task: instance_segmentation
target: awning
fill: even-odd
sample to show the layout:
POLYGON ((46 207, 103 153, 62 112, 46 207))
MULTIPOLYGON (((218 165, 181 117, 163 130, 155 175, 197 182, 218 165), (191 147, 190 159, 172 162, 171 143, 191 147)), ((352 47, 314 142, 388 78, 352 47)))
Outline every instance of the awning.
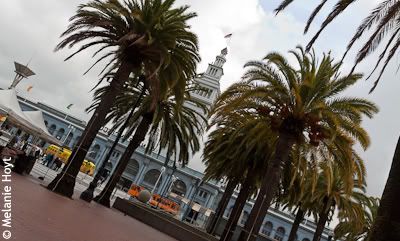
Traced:
MULTIPOLYGON (((50 142, 55 144, 59 144, 59 141, 53 137, 47 132, 47 128, 43 129, 41 126, 40 121, 36 121, 38 124, 34 124, 35 121, 30 119, 26 114, 22 111, 18 101, 15 89, 10 89, 8 90, 0 90, 0 113, 7 115, 7 121, 12 125, 28 133, 42 138, 50 142)), ((43 124, 44 125, 43 117, 41 117, 43 124)), ((34 114, 37 118, 39 114, 34 114)))

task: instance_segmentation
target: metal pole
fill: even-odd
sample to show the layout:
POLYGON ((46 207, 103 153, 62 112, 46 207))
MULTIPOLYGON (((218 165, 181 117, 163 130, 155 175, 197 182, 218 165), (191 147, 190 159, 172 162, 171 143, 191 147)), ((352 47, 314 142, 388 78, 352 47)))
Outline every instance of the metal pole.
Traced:
POLYGON ((156 189, 159 182, 162 176, 166 169, 164 166, 161 168, 160 175, 159 174, 158 178, 151 192, 151 194, 154 194, 155 189, 156 189))

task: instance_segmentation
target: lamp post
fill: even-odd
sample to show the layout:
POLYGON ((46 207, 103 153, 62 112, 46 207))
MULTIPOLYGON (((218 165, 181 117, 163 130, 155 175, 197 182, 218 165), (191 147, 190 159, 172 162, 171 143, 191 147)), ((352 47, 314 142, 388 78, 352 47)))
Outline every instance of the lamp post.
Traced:
POLYGON ((66 141, 69 135, 75 131, 75 127, 70 124, 68 127, 69 130, 64 139, 62 142, 62 145, 65 146, 66 141))
POLYGON ((161 178, 163 173, 165 172, 166 168, 163 166, 160 171, 160 175, 159 175, 155 184, 151 192, 151 194, 154 194, 155 190, 156 189, 159 182, 161 178))
MULTIPOLYGON (((179 180, 179 178, 174 175, 173 174, 171 178, 172 182, 168 185, 167 184, 168 188, 166 189, 166 193, 164 190, 161 195, 161 199, 163 198, 170 193, 173 185, 174 185, 175 181, 179 180)), ((157 203, 156 209, 157 209, 159 205, 159 200, 157 203)))

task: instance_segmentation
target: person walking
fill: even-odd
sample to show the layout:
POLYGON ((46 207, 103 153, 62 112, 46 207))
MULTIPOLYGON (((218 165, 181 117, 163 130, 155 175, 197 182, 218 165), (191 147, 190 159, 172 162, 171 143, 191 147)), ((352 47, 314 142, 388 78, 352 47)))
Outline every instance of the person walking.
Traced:
POLYGON ((48 167, 53 163, 54 155, 50 153, 46 155, 45 160, 44 166, 45 165, 48 167))

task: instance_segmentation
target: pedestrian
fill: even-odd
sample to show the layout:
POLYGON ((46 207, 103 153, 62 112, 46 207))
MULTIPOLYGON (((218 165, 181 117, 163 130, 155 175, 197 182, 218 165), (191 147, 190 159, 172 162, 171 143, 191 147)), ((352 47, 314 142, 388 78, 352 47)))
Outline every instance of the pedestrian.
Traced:
POLYGON ((58 171, 59 169, 59 167, 60 169, 62 165, 62 161, 58 158, 56 158, 55 163, 55 170, 58 171))
POLYGON ((59 162, 61 162, 59 158, 57 156, 52 163, 51 165, 50 163, 50 168, 54 170, 56 170, 57 164, 59 162))
POLYGON ((45 158, 45 161, 44 166, 45 164, 48 168, 53 161, 54 155, 50 153, 48 154, 47 154, 45 158))

